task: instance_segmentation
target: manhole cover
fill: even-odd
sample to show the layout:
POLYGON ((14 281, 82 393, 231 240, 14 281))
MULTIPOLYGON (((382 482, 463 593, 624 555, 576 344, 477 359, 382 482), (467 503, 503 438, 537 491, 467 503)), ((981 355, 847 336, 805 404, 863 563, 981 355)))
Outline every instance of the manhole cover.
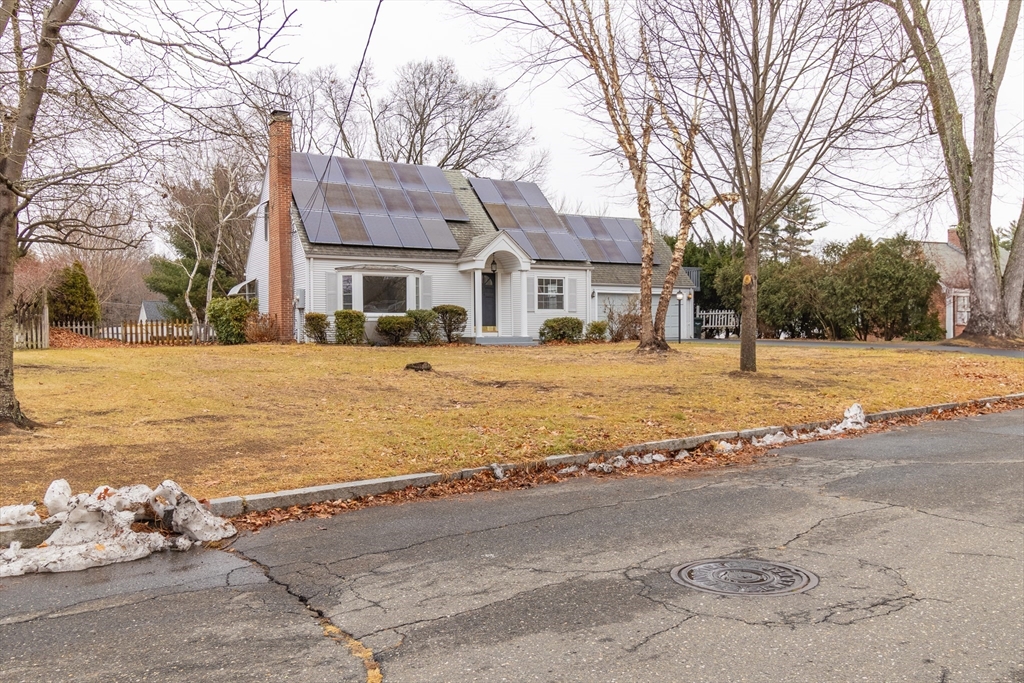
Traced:
POLYGON ((698 590, 715 594, 759 596, 764 595, 787 595, 810 590, 818 584, 818 577, 807 571, 791 565, 751 559, 712 559, 698 561, 675 567, 671 573, 673 580, 680 584, 698 590))

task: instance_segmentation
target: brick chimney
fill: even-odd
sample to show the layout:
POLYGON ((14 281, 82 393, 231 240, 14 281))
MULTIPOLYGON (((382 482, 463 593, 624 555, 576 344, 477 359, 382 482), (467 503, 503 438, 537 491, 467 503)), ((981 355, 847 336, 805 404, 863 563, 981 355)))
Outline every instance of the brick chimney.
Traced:
POLYGON ((280 342, 294 341, 294 272, 292 256, 292 239, 291 216, 292 194, 291 171, 291 113, 284 111, 272 111, 269 125, 269 194, 267 210, 269 253, 268 312, 277 323, 280 342))
POLYGON ((957 248, 963 251, 963 248, 960 239, 959 235, 956 228, 949 228, 947 235, 947 240, 948 244, 957 248))

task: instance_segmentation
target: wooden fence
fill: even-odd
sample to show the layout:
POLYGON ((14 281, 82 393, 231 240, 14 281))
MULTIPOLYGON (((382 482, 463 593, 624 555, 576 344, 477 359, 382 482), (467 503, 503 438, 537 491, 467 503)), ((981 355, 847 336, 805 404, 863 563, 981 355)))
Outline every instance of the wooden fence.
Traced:
POLYGON ((45 316, 41 316, 24 325, 15 324, 15 349, 49 349, 50 328, 62 329, 91 338, 119 341, 126 344, 145 345, 188 345, 194 343, 207 343, 216 339, 212 326, 201 324, 195 326, 189 321, 148 321, 144 322, 126 321, 118 325, 104 326, 90 322, 73 321, 50 324, 45 316))
POLYGON ((46 317, 40 316, 22 325, 16 322, 14 326, 14 349, 44 349, 49 348, 49 325, 46 317))
POLYGON ((739 327, 739 318, 735 312, 731 310, 723 310, 703 311, 698 308, 695 315, 702 320, 703 329, 727 330, 734 329, 739 327))

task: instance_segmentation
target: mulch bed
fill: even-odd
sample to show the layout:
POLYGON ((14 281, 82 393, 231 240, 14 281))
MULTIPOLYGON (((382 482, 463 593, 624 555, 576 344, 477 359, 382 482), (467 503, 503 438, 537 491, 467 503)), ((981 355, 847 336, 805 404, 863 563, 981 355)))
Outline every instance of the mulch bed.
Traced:
MULTIPOLYGON (((245 514, 230 520, 238 529, 258 533, 261 529, 285 522, 309 519, 326 519, 342 513, 377 506, 402 504, 415 501, 487 491, 503 491, 525 489, 584 476, 609 477, 617 478, 655 474, 684 474, 753 464, 762 457, 776 457, 778 446, 758 447, 745 442, 742 448, 731 452, 716 452, 714 442, 709 442, 693 450, 689 458, 645 465, 628 465, 612 472, 588 471, 585 465, 573 473, 557 474, 564 466, 511 470, 499 481, 490 470, 479 473, 470 479, 440 482, 423 488, 411 487, 398 491, 356 499, 333 501, 245 514)), ((949 410, 939 410, 916 416, 895 418, 871 423, 865 429, 809 439, 800 443, 822 440, 853 438, 861 435, 888 431, 898 427, 914 426, 926 422, 957 419, 1024 408, 1024 399, 1011 399, 992 404, 976 404, 949 410)))

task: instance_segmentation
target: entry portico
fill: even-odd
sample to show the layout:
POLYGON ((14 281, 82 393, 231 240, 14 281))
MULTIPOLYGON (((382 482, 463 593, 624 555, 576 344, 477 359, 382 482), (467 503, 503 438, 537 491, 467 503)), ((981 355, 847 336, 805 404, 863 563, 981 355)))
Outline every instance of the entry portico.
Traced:
POLYGON ((483 235, 473 239, 458 262, 458 272, 471 274, 473 282, 473 304, 470 314, 470 327, 477 343, 487 343, 489 339, 501 339, 502 343, 519 340, 527 344, 533 338, 528 328, 527 312, 529 308, 528 273, 535 261, 503 230, 494 235, 483 235))

